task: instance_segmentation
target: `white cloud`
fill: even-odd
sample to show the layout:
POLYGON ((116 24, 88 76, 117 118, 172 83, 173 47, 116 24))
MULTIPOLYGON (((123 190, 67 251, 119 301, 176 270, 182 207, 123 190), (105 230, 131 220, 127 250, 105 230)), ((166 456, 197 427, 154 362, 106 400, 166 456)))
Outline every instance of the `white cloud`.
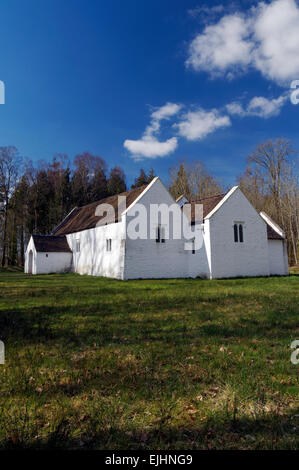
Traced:
POLYGON ((182 106, 174 103, 167 102, 164 106, 156 109, 151 115, 152 118, 156 120, 166 119, 173 116, 178 113, 182 106))
POLYGON ((290 80, 298 78, 299 72, 299 9, 294 0, 278 0, 268 5, 261 3, 254 27, 254 36, 259 45, 257 52, 254 56, 254 62, 257 69, 267 78, 281 83, 290 80))
POLYGON ((265 118, 276 116, 280 113, 281 109, 287 98, 286 96, 280 96, 279 98, 270 100, 264 97, 254 97, 250 102, 248 106, 248 112, 252 115, 259 116, 265 118))
POLYGON ((248 39, 250 31, 247 21, 241 15, 236 14, 224 16, 217 24, 205 28, 203 34, 199 34, 191 43, 189 49, 189 56, 186 62, 187 66, 191 67, 198 71, 201 70, 207 71, 213 74, 221 73, 225 72, 228 68, 235 68, 242 69, 250 63, 253 45, 248 39))
POLYGON ((232 115, 237 115, 242 117, 247 116, 257 116, 263 118, 267 118, 279 115, 282 107, 285 103, 288 97, 285 94, 275 99, 270 99, 263 97, 256 97, 252 98, 245 109, 239 102, 235 102, 231 103, 226 106, 227 111, 232 115))
POLYGON ((263 76, 280 84, 298 78, 299 74, 299 8, 295 0, 276 0, 271 3, 260 2, 256 8, 251 8, 246 15, 234 14, 223 16, 217 23, 205 27, 202 33, 197 35, 190 45, 186 65, 198 71, 207 71, 213 75, 218 74, 233 75, 237 72, 248 70, 249 66, 261 71, 263 76))
POLYGON ((172 137, 164 142, 159 142, 155 135, 160 129, 160 121, 164 119, 168 119, 178 113, 181 109, 181 105, 169 102, 152 112, 151 117, 151 123, 147 126, 143 135, 140 140, 125 140, 124 147, 132 154, 131 156, 136 159, 147 158, 154 158, 166 156, 174 151, 177 147, 178 143, 176 137, 172 137))
POLYGON ((217 110, 206 111, 201 109, 196 111, 191 111, 185 114, 181 122, 175 125, 179 131, 179 135, 184 137, 187 139, 192 141, 202 139, 219 128, 227 127, 231 125, 230 117, 226 116, 222 116, 217 110))
POLYGON ((233 102, 227 105, 226 104, 226 108, 229 113, 229 114, 234 115, 242 116, 246 115, 246 112, 242 106, 239 102, 233 102))
MULTIPOLYGON (((191 110, 179 115, 180 121, 171 126, 177 130, 177 135, 191 141, 201 140, 218 129, 231 126, 231 121, 229 115, 242 117, 249 116, 254 116, 262 118, 267 118, 278 115, 287 99, 287 94, 284 94, 279 97, 274 99, 269 99, 261 96, 252 98, 245 108, 240 101, 235 101, 227 105, 221 110, 213 109, 208 111, 201 108, 191 112, 191 110)), ((173 103, 166 103, 165 105, 154 110, 151 114, 151 122, 146 128, 141 138, 136 140, 125 139, 123 146, 130 152, 132 158, 139 160, 143 158, 152 158, 163 157, 172 153, 178 148, 178 137, 173 137, 163 141, 159 141, 157 135, 160 129, 160 122, 164 119, 169 119, 178 114, 184 106, 173 103)))
POLYGON ((177 147, 178 143, 176 137, 171 138, 163 142, 158 141, 155 137, 143 137, 139 140, 125 140, 124 145, 125 148, 130 151, 134 158, 139 159, 143 157, 148 158, 153 158, 162 157, 174 152, 177 147))
POLYGON ((151 136, 156 133, 160 130, 160 121, 164 119, 168 119, 176 114, 180 111, 181 107, 182 106, 174 103, 172 103, 168 102, 168 103, 152 112, 151 117, 151 125, 147 126, 145 131, 144 136, 151 136))

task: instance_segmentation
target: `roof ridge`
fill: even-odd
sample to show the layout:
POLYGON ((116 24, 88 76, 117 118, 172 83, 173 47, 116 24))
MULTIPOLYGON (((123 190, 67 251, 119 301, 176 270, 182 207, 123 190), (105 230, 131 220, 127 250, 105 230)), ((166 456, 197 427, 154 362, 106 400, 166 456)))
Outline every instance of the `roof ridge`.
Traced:
POLYGON ((60 234, 57 235, 53 234, 42 234, 32 233, 32 236, 47 237, 56 237, 56 238, 60 237, 64 237, 66 235, 60 234))
POLYGON ((53 230, 52 234, 59 234, 59 235, 78 232, 101 226, 102 220, 105 225, 112 223, 119 222, 122 215, 134 201, 138 199, 138 197, 146 191, 152 183, 145 185, 117 194, 109 196, 98 201, 95 201, 80 207, 73 211, 67 218, 63 220, 55 230, 53 230), (104 214, 97 214, 96 208, 106 205, 110 205, 114 209, 113 214, 108 212, 103 220, 104 214), (119 201, 122 197, 125 201, 124 207, 119 207, 119 201))
POLYGON ((228 193, 221 193, 211 196, 206 197, 197 199, 193 199, 189 202, 196 202, 204 200, 213 198, 222 196, 223 197, 228 193))
POLYGON ((120 196, 133 192, 135 190, 140 190, 141 188, 145 188, 149 185, 147 184, 140 186, 139 187, 130 189, 131 190, 124 191, 121 193, 117 193, 108 196, 99 200, 86 204, 82 206, 79 206, 76 208, 81 209, 90 206, 94 204, 98 204, 101 203, 101 202, 113 197, 120 196))

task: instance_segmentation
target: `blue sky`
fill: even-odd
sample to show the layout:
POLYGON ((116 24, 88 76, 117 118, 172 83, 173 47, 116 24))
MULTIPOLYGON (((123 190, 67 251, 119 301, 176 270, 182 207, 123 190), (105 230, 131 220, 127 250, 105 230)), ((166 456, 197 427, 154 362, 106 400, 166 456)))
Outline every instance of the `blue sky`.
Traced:
POLYGON ((277 137, 291 138, 294 146, 299 148, 298 118, 299 107, 292 105, 289 99, 290 82, 299 78, 299 9, 294 0, 279 0, 262 4, 253 1, 215 2, 152 0, 148 2, 141 0, 114 1, 72 0, 2 0, 0 8, 1 25, 0 48, 1 59, 0 78, 5 84, 5 104, 0 106, 0 145, 15 145, 22 155, 34 160, 51 158, 56 153, 66 153, 71 157, 86 150, 102 156, 110 166, 119 165, 123 167, 130 184, 141 168, 152 168, 167 183, 169 168, 182 159, 190 162, 199 159, 226 184, 232 184, 245 167, 246 157, 258 142, 277 137))

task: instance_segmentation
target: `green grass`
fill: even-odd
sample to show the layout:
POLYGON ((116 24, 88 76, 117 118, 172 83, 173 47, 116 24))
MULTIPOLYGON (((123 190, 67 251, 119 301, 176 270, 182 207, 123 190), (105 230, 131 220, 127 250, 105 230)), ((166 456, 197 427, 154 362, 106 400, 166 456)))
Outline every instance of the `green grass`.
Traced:
POLYGON ((23 268, 21 267, 15 266, 1 267, 0 265, 0 274, 8 274, 23 273, 23 268))
POLYGON ((299 266, 295 267, 297 266, 290 268, 290 273, 293 274, 299 274, 299 266))
POLYGON ((298 338, 299 276, 208 281, 196 280, 155 280, 122 282, 109 279, 72 275, 27 276, 15 275, 0 276, 0 337, 6 345, 6 363, 0 366, 0 448, 157 449, 298 449, 298 367, 290 362, 291 342, 298 338))

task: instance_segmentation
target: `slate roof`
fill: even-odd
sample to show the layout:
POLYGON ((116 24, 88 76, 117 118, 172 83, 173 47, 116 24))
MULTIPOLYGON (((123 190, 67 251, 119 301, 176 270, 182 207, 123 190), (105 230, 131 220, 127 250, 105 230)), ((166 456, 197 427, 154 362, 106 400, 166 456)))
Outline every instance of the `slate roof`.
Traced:
MULTIPOLYGON (((45 241, 37 240, 38 247, 47 247, 47 249, 38 249, 36 244, 37 251, 70 251, 65 237, 57 238, 70 233, 75 233, 81 231, 94 228, 97 226, 105 225, 119 221, 122 213, 140 196, 147 186, 147 185, 127 191, 120 194, 114 195, 84 206, 74 208, 68 215, 54 230, 51 236, 34 235, 34 237, 43 237, 45 241), (115 212, 115 217, 111 214, 105 213, 101 216, 96 216, 96 209, 103 204, 108 204, 112 206, 115 212), (120 213, 118 213, 118 196, 126 196, 126 205, 122 207, 120 213), (49 240, 45 240, 46 236, 49 240)), ((195 204, 203 204, 203 219, 216 207, 226 194, 219 194, 209 197, 191 201, 191 223, 195 224, 195 204)), ((267 223, 267 231, 268 239, 272 239, 283 240, 283 238, 267 223)))
MULTIPOLYGON (((191 223, 194 224, 195 222, 195 204, 202 204, 203 206, 203 218, 205 218, 218 204, 223 198, 226 194, 221 194, 217 195, 201 199, 195 201, 191 201, 191 223)), ((284 238, 277 232, 266 222, 267 224, 267 237, 268 239, 277 240, 283 240, 284 238)))
POLYGON ((81 207, 76 207, 62 222, 59 226, 55 228, 52 234, 59 235, 63 235, 71 233, 75 233, 81 231, 94 228, 97 226, 105 225, 119 221, 121 215, 137 198, 145 189, 147 185, 111 196, 101 200, 81 207), (111 214, 104 213, 102 216, 97 216, 96 211, 97 207, 103 204, 108 204, 112 206, 115 212, 115 217, 111 214), (126 206, 123 207, 119 215, 118 210, 118 196, 126 196, 126 206), (108 215, 108 216, 101 224, 101 220, 108 215))
POLYGON ((267 237, 268 239, 279 240, 283 240, 284 238, 277 232, 267 223, 267 237))
POLYGON ((62 235, 59 236, 34 234, 32 235, 35 247, 37 252, 72 252, 69 246, 67 241, 66 236, 62 235))
POLYGON ((223 198, 226 194, 218 194, 220 195, 211 196, 209 197, 196 200, 190 202, 191 206, 191 223, 193 224, 196 222, 195 217, 195 205, 198 204, 202 204, 203 208, 203 218, 205 218, 218 204, 223 198))
POLYGON ((218 195, 217 195, 201 199, 194 201, 192 201, 203 205, 203 217, 205 218, 219 203, 224 197, 227 194, 220 194, 218 195))

